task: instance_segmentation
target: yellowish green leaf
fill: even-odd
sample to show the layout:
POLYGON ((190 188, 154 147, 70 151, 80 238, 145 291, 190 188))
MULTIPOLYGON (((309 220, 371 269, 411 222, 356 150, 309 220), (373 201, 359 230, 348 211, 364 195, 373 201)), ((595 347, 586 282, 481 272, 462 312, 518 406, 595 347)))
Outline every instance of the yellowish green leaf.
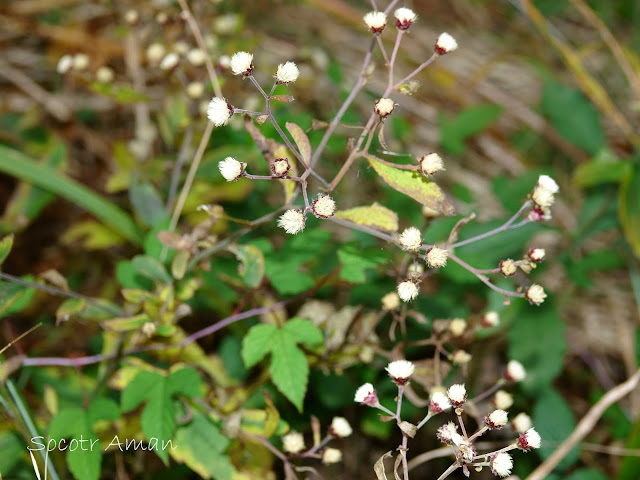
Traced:
POLYGON ((174 278, 178 280, 182 279, 185 275, 188 264, 190 257, 190 252, 186 250, 182 250, 177 252, 172 261, 171 266, 171 271, 174 278))
POLYGON ((398 229, 398 215, 393 211, 376 202, 369 206, 356 207, 351 209, 339 211, 335 213, 335 217, 345 219, 357 224, 367 226, 388 232, 396 232, 398 229))
POLYGON ((619 191, 618 214, 624 235, 626 239, 629 243, 635 256, 640 259, 640 166, 635 165, 632 173, 622 184, 619 191))
POLYGON ((85 248, 91 250, 99 250, 121 245, 125 243, 125 239, 115 231, 104 225, 94 220, 85 220, 87 221, 77 223, 71 226, 61 237, 62 242, 67 245, 79 243, 85 248))
POLYGON ((14 236, 11 234, 6 236, 0 240, 0 266, 9 254, 13 245, 14 236))
POLYGON ((134 330, 142 327, 145 323, 150 321, 150 318, 145 314, 140 314, 135 316, 129 317, 120 317, 108 320, 102 323, 105 329, 121 332, 124 332, 134 330))
POLYGON ((292 136, 298 148, 299 152, 302 157, 303 161, 308 165, 310 161, 311 157, 311 146, 308 138, 304 131, 296 124, 292 122, 287 122, 286 127, 289 132, 292 136))

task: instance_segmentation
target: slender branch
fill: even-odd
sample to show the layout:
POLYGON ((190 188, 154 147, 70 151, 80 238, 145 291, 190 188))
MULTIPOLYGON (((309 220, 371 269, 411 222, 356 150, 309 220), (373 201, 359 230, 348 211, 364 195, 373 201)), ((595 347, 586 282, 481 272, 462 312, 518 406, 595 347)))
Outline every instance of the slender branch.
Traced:
POLYGON ((393 86, 393 89, 396 89, 419 73, 421 71, 432 63, 438 56, 435 52, 428 60, 423 63, 412 72, 393 86))
POLYGON ((0 355, 3 353, 13 345, 17 343, 22 339, 41 326, 42 326, 42 322, 40 322, 34 326, 30 328, 26 331, 13 340, 10 341, 6 346, 1 349, 0 350, 0 355))
POLYGON ((486 285, 493 290, 506 296, 507 297, 514 297, 525 298, 525 293, 519 293, 503 289, 493 284, 484 274, 478 273, 476 269, 462 260, 458 257, 449 251, 449 258, 451 259, 473 274, 486 285))
POLYGON ((172 209, 178 187, 181 172, 192 137, 193 130, 191 125, 188 125, 179 151, 178 156, 173 168, 171 178, 170 188, 167 199, 166 208, 168 214, 172 209))

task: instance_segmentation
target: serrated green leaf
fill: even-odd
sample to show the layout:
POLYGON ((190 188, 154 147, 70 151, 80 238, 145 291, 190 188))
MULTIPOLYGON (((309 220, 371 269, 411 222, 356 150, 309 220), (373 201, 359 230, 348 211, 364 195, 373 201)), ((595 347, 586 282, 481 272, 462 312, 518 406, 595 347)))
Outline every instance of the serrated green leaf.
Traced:
POLYGON ((116 402, 108 398, 102 397, 98 397, 93 400, 89 406, 87 413, 87 417, 90 425, 91 425, 100 420, 116 420, 120 418, 120 410, 116 402))
POLYGON ((202 396, 201 387, 202 380, 195 369, 190 367, 185 368, 181 368, 170 373, 166 380, 167 386, 167 395, 181 394, 193 398, 202 396))
POLYGON ((357 224, 371 227, 386 232, 396 232, 398 229, 398 217, 397 213, 376 202, 369 206, 363 206, 335 212, 335 217, 345 219, 357 224))
POLYGON ((274 325, 269 325, 259 324, 252 327, 244 338, 242 345, 242 356, 245 366, 250 367, 262 360, 272 349, 274 344, 274 339, 278 332, 278 328, 274 325))
MULTIPOLYGON (((143 411, 141 418, 141 425, 144 433, 148 440, 157 439, 161 444, 168 442, 171 438, 175 425, 176 411, 172 400, 166 391, 166 383, 164 378, 149 392, 147 404, 143 411)), ((160 448, 154 451, 163 461, 166 465, 168 462, 168 450, 160 448)))
POLYGON ((9 473, 13 468, 16 465, 22 461, 22 458, 25 452, 24 442, 20 440, 18 436, 12 432, 0 432, 0 451, 3 453, 0 456, 0 472, 5 472, 5 475, 9 473))
POLYGON ((311 346, 323 342, 323 334, 321 330, 310 321, 302 318, 294 318, 285 323, 282 330, 287 333, 295 343, 301 343, 307 346, 311 346))
POLYGON ((590 101, 579 91, 554 81, 549 81, 544 84, 541 106, 542 110, 549 118, 553 126, 563 138, 593 155, 606 145, 598 111, 590 101))
POLYGON ((156 280, 166 284, 171 284, 171 278, 168 274, 164 266, 157 260, 151 257, 144 255, 137 255, 132 260, 132 265, 135 270, 143 276, 152 280, 156 280))
POLYGON ((618 215, 624 235, 632 250, 636 258, 640 258, 640 161, 636 161, 631 174, 623 182, 619 190, 618 215))
POLYGON ((386 262, 391 258, 389 253, 376 247, 370 247, 363 250, 357 243, 349 243, 341 246, 338 250, 338 258, 343 265, 339 274, 342 279, 355 283, 362 283, 366 281, 366 270, 373 268, 386 262))
POLYGON ((415 171, 397 169, 384 164, 370 157, 367 157, 368 161, 381 178, 391 187, 443 215, 454 215, 454 208, 438 185, 427 177, 415 171))
POLYGON ((522 304, 509 331, 509 358, 520 361, 527 371, 527 375, 520 387, 532 395, 546 388, 562 370, 563 360, 567 350, 567 345, 565 337, 565 324, 551 304, 546 303, 533 309, 529 304, 522 304), (532 342, 536 338, 544 338, 545 342, 532 342))
POLYGON ((129 197, 135 211, 145 224, 150 227, 154 227, 160 222, 166 219, 167 215, 162 199, 154 186, 147 182, 132 184, 129 190, 129 197))
POLYGON ((220 480, 232 480, 235 470, 228 457, 223 453, 230 442, 208 418, 194 411, 192 421, 187 425, 178 427, 175 436, 175 449, 170 450, 170 454, 175 461, 186 464, 192 470, 199 474, 202 478, 220 480))
POLYGON ((132 410, 142 403, 148 396, 150 391, 156 389, 157 385, 164 382, 164 377, 158 373, 147 371, 142 371, 135 376, 135 377, 126 387, 121 396, 121 408, 123 412, 126 412, 132 410))
POLYGON ((272 380, 280 392, 301 412, 303 408, 303 402, 306 391, 308 381, 309 371, 307 359, 304 353, 292 342, 283 335, 275 335, 270 368, 272 380))
MULTIPOLYGON (((537 401, 533 410, 533 422, 537 431, 540 435, 542 440, 542 446, 536 451, 543 460, 549 457, 556 449, 557 445, 561 444, 572 432, 575 428, 576 422, 571 409, 566 402, 556 391, 550 387, 546 389, 536 392, 537 401)), ((577 461, 579 454, 579 446, 575 446, 558 465, 557 469, 565 469, 572 465, 577 461)))
POLYGON ((9 254, 12 248, 14 238, 13 233, 4 237, 0 241, 0 267, 4 261, 9 254))
MULTIPOLYGON (((74 450, 70 450, 67 454, 66 460, 70 470, 74 477, 78 480, 98 480, 100 475, 102 455, 102 450, 99 443, 94 444, 94 448, 83 450, 79 448, 74 450)), ((98 440, 96 436, 87 434, 82 438, 91 442, 98 440)))
POLYGON ((86 411, 79 407, 72 407, 61 411, 51 420, 48 431, 49 437, 57 439, 79 436, 87 431, 87 424, 86 411))
POLYGON ((252 288, 256 288, 261 284, 265 271, 265 260, 262 251, 254 245, 242 245, 240 246, 230 247, 230 249, 236 256, 241 263, 239 267, 239 273, 246 285, 252 288))
POLYGON ((480 105, 466 109, 450 121, 443 114, 440 118, 441 136, 441 142, 443 149, 452 154, 459 155, 465 153, 466 149, 465 140, 470 137, 485 130, 500 114, 502 109, 496 105, 480 105))
POLYGON ((118 332, 125 332, 138 329, 151 320, 147 314, 139 314, 131 317, 119 317, 104 321, 103 325, 105 329, 118 332))
POLYGON ((289 132, 292 136, 298 148, 300 154, 305 164, 309 165, 311 157, 311 146, 308 138, 304 131, 296 124, 292 122, 287 122, 286 127, 289 132))

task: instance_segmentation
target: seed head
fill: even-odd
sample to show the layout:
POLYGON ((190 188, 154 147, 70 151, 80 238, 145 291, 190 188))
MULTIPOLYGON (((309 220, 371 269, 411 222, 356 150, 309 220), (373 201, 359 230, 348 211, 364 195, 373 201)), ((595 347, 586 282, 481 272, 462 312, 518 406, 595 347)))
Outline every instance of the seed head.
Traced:
POLYGON ((333 448, 326 448, 322 454, 322 461, 325 465, 339 463, 342 459, 342 453, 340 450, 333 448))
POLYGON ((443 249, 436 246, 433 246, 426 254, 426 261, 428 265, 432 268, 440 268, 446 265, 447 260, 448 256, 448 250, 443 249))
POLYGON ((302 231, 305 227, 306 222, 306 218, 300 209, 288 209, 284 214, 280 216, 277 223, 279 227, 283 228, 286 233, 292 234, 296 234, 302 231))
POLYGON ((409 302, 417 297, 419 292, 418 285, 414 281, 408 280, 399 283, 397 287, 397 292, 400 299, 405 302, 409 302))
POLYGON ((407 251, 414 252, 418 251, 422 243, 422 238, 420 230, 415 227, 409 227, 404 230, 401 234, 399 238, 399 242, 402 248, 407 251))
POLYGON ((417 16, 415 12, 408 8, 398 8, 394 13, 394 17, 396 18, 396 24, 397 28, 401 30, 405 30, 409 29, 412 24, 417 18, 417 16))
POLYGON ((418 160, 420 167, 421 171, 426 175, 432 175, 439 171, 445 171, 444 166, 442 158, 436 153, 430 153, 423 156, 418 160))
POLYGON ((365 23, 369 29, 372 33, 379 34, 383 31, 386 26, 387 21, 387 17, 385 13, 377 11, 373 11, 366 14, 363 18, 365 23))
POLYGON ((287 84, 292 83, 296 81, 299 75, 299 70, 297 66, 294 62, 289 61, 279 65, 275 76, 277 83, 283 84, 287 84))
POLYGON ((301 433, 295 432, 291 432, 286 435, 282 437, 283 449, 285 452, 295 454, 300 452, 305 449, 304 437, 301 433))
POLYGON ((219 162, 218 167, 223 177, 229 182, 236 181, 240 178, 245 174, 244 165, 236 159, 232 157, 226 157, 223 161, 219 162))
POLYGON ((253 68, 253 55, 247 52, 241 51, 233 54, 230 61, 230 65, 233 75, 239 75, 248 76, 252 74, 253 68))
POLYGON ((270 166, 271 172, 272 172, 272 176, 277 178, 281 178, 286 176, 290 169, 290 164, 287 158, 276 158, 270 166))
POLYGON ((542 304, 547 296, 542 286, 535 284, 530 285, 525 292, 525 296, 531 305, 532 304, 538 305, 542 304))
POLYGON ((380 117, 385 118, 390 114, 391 114, 393 110, 395 105, 393 100, 389 98, 380 98, 375 102, 375 106, 374 110, 380 117))
POLYGON ((506 277, 510 277, 514 276, 517 272, 517 267, 515 263, 512 259, 505 259, 507 260, 502 260, 499 265, 500 270, 502 274, 506 277))
POLYGON ((490 467, 493 474, 502 478, 509 476, 513 467, 513 461, 511 455, 505 452, 501 452, 492 456, 490 460, 490 467))
POLYGON ((443 55, 451 52, 457 49, 458 47, 457 41, 448 33, 444 32, 438 38, 435 45, 434 50, 437 55, 443 55))
POLYGON ((209 103, 207 110, 207 116, 212 123, 217 127, 226 125, 229 121, 234 112, 233 107, 228 103, 226 99, 219 97, 214 97, 209 103))
POLYGON ((332 197, 326 194, 320 194, 317 198, 313 200, 312 205, 312 211, 314 215, 318 218, 326 219, 334 215, 337 207, 335 202, 332 197))

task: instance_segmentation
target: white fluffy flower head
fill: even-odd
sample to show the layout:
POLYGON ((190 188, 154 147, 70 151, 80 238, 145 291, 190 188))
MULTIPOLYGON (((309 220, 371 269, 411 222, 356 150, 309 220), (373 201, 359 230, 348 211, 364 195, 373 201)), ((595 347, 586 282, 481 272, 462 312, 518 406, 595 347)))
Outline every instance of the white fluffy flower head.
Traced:
POLYGON ((282 437, 283 449, 285 452, 295 454, 301 452, 305 447, 304 438, 302 434, 297 432, 291 432, 286 435, 282 437))
POLYGON ((466 350, 458 349, 453 354, 451 358, 454 365, 462 365, 466 364, 470 362, 472 358, 472 355, 465 351, 466 350))
POLYGON ((526 370, 520 362, 516 360, 512 360, 508 362, 508 363, 504 373, 505 378, 509 381, 515 382, 519 382, 525 379, 526 375, 526 370))
POLYGON ((526 452, 535 449, 540 448, 541 444, 541 438, 538 432, 534 428, 530 428, 520 435, 517 442, 517 447, 526 452))
POLYGON ((56 69, 59 74, 65 74, 69 72, 72 68, 73 66, 73 57, 70 55, 66 54, 61 57, 58 62, 57 65, 56 69))
POLYGON ((557 193, 559 191, 559 187, 555 180, 549 176, 545 175, 541 175, 538 180, 538 186, 543 189, 547 190, 553 194, 557 193))
POLYGON ((332 421, 331 425, 329 429, 329 433, 334 436, 340 438, 344 438, 350 436, 353 432, 352 428, 347 420, 343 417, 334 417, 332 421))
POLYGON ((275 75, 276 81, 281 84, 286 84, 291 83, 296 81, 299 75, 299 70, 297 66, 294 62, 289 61, 285 63, 278 65, 278 69, 275 75))
POLYGON ((504 390, 498 390, 495 394, 493 399, 493 403, 498 409, 505 410, 509 409, 513 404, 513 395, 512 395, 504 390))
POLYGON ((160 64, 160 68, 163 70, 168 71, 175 69, 180 62, 180 58, 179 54, 174 52, 167 55, 163 58, 160 64))
POLYGON ((391 114, 394 108, 395 104, 393 100, 389 98, 379 98, 375 103, 375 107, 374 109, 375 113, 384 118, 391 114))
POLYGON ((396 292, 390 292, 383 296, 381 300, 382 305, 385 310, 390 311, 394 311, 398 309, 400 305, 400 298, 396 292))
POLYGON ((73 69, 78 71, 82 71, 88 68, 90 63, 90 59, 88 55, 84 53, 77 53, 73 58, 73 69))
POLYGON ((378 403, 377 395, 375 389, 371 383, 365 383, 357 389, 354 399, 355 402, 364 404, 372 406, 378 403))
POLYGON ((399 237, 399 243, 403 249, 409 251, 414 252, 418 251, 422 243, 422 238, 420 230, 415 227, 408 227, 403 231, 399 237))
POLYGON ((502 478, 509 476, 513 467, 513 462, 512 458, 508 453, 504 452, 500 452, 492 456, 490 460, 490 467, 493 474, 502 478))
POLYGON ((300 209, 288 209, 284 214, 280 216, 277 223, 279 227, 283 228, 287 233, 292 234, 296 234, 300 232, 305 228, 306 218, 300 209))
POLYGON ((544 301, 547 296, 542 286, 537 284, 533 284, 525 291, 525 296, 531 304, 539 305, 544 302, 544 301))
POLYGON ((513 418, 511 422, 511 426, 515 431, 519 433, 523 433, 528 430, 532 428, 533 423, 531 418, 527 413, 521 412, 513 418))
POLYGON ((515 262, 511 259, 507 259, 501 261, 499 265, 500 271, 505 277, 510 277, 516 275, 517 271, 517 267, 515 262))
POLYGON ((146 53, 147 60, 152 64, 158 64, 165 54, 166 50, 163 44, 157 43, 153 43, 147 48, 146 53))
POLYGON ((286 176, 290 169, 290 164, 287 158, 276 158, 270 167, 272 174, 272 176, 280 178, 286 176))
POLYGON ((447 391, 447 395, 453 406, 458 407, 462 405, 466 402, 467 396, 466 388, 464 384, 455 384, 451 385, 447 391))
POLYGON ((445 170, 442 158, 436 153, 432 152, 423 156, 419 159, 419 164, 422 172, 426 175, 432 175, 437 172, 445 170))
POLYGON ((202 49, 198 48, 193 48, 187 52, 187 59, 190 64, 197 67, 205 64, 206 60, 206 54, 202 49))
POLYGON ((440 441, 447 444, 451 444, 455 442, 453 442, 454 436, 460 436, 457 432, 457 426, 453 422, 449 421, 449 422, 445 424, 437 429, 437 436, 440 441))
POLYGON ((460 318, 454 318, 449 324, 448 330, 455 336, 459 336, 463 334, 467 327, 467 323, 464 319, 460 318))
POLYGON ((380 34, 384 29, 386 25, 387 21, 387 15, 383 12, 377 11, 373 11, 366 14, 363 18, 364 22, 372 33, 380 34))
POLYGON ((546 253, 545 249, 539 248, 530 249, 527 255, 528 260, 535 263, 538 263, 543 261, 546 255, 546 253))
POLYGON ((395 9, 394 16, 396 19, 396 25, 398 29, 403 30, 407 30, 412 24, 416 20, 417 16, 415 12, 408 8, 403 7, 396 10, 395 9))
POLYGON ((428 265, 433 268, 440 268, 446 265, 447 260, 448 256, 448 250, 443 249, 436 246, 434 246, 427 252, 426 256, 426 260, 428 265))
POLYGON ((201 98, 204 92, 204 84, 201 82, 195 81, 189 83, 186 88, 186 93, 190 98, 195 99, 201 98))
POLYGON ((312 211, 314 215, 318 218, 326 219, 334 215, 337 207, 335 202, 332 197, 326 194, 320 194, 317 198, 313 200, 312 205, 312 211))
POLYGON ((217 127, 226 125, 234 112, 233 107, 224 98, 218 97, 214 97, 209 103, 207 109, 207 118, 217 127))
POLYGON ((414 282, 410 280, 406 280, 399 283, 397 287, 397 291, 398 295, 402 301, 407 302, 411 301, 417 297, 419 292, 418 285, 414 282))
POLYGON ((448 409, 451 408, 451 404, 448 398, 444 393, 440 392, 435 392, 431 397, 429 407, 429 411, 434 414, 439 413, 448 409))
POLYGON ((435 45, 434 50, 437 55, 443 55, 451 52, 457 49, 458 47, 457 41, 449 34, 447 32, 443 32, 438 38, 435 45))
POLYGON ((108 84, 112 82, 114 78, 114 71, 110 68, 106 66, 102 66, 97 70, 96 75, 96 80, 101 83, 108 84))
POLYGON ((326 448, 322 454, 322 462, 325 464, 332 464, 339 463, 342 459, 342 453, 340 450, 333 448, 326 448))
POLYGON ((247 52, 242 51, 236 53, 232 55, 230 62, 230 66, 233 74, 247 76, 252 74, 253 68, 253 55, 247 52))
POLYGON ((499 429, 506 425, 508 421, 508 415, 506 411, 501 409, 496 409, 488 414, 485 419, 485 424, 491 429, 499 429))
POLYGON ((412 362, 405 360, 398 360, 390 363, 388 365, 385 369, 394 382, 399 385, 404 385, 408 380, 414 372, 415 366, 412 362))
POLYGON ((482 317, 481 322, 484 327, 493 327, 498 325, 500 320, 499 315, 496 311, 490 311, 485 313, 482 317))
POLYGON ((219 162, 218 167, 223 177, 229 182, 238 180, 239 178, 243 176, 245 172, 243 164, 236 159, 232 157, 226 157, 223 161, 219 162))

